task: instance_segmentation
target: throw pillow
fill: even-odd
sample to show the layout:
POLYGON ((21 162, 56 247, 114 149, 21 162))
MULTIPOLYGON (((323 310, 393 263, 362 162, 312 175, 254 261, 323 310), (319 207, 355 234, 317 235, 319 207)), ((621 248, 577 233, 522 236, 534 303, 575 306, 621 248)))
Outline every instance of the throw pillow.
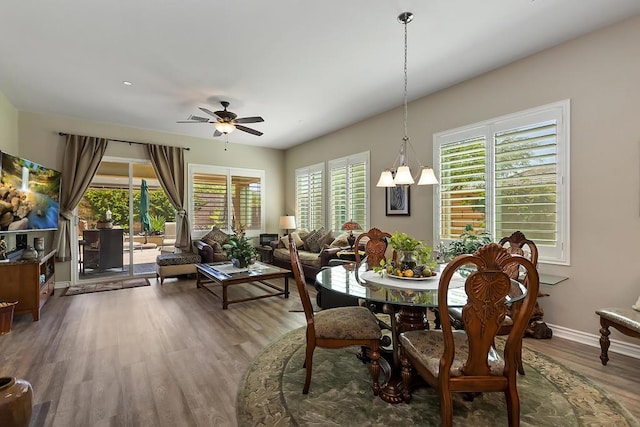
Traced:
POLYGON ((222 231, 218 227, 214 226, 211 231, 200 239, 209 245, 208 241, 212 241, 218 242, 221 246, 228 242, 229 235, 222 231))
POLYGON ((296 245, 296 247, 301 248, 303 247, 304 243, 300 236, 299 237, 299 232, 292 232, 291 235, 293 238, 296 245))
POLYGON ((310 252, 319 253, 321 250, 321 245, 319 244, 319 240, 325 235, 324 227, 319 228, 321 229, 316 230, 316 231, 312 236, 308 237, 305 243, 308 247, 310 252))
POLYGON ((288 250, 289 248, 289 244, 288 235, 284 235, 280 240, 280 244, 285 248, 288 250))
POLYGON ((307 251, 311 251, 311 250, 308 244, 308 240, 314 236, 318 232, 315 230, 313 230, 307 234, 303 239, 302 237, 303 243, 303 250, 307 251))
POLYGON ((318 240, 318 244, 321 249, 327 247, 334 241, 333 231, 331 230, 323 236, 318 240))
POLYGON ((330 245, 331 249, 336 247, 340 248, 349 246, 349 244, 347 240, 348 233, 343 233, 334 239, 334 240, 330 245))

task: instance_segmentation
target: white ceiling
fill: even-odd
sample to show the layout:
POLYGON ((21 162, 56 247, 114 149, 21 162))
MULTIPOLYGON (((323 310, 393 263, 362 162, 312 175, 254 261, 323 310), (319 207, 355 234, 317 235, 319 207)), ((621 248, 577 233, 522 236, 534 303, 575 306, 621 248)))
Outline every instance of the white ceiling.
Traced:
POLYGON ((121 0, 99 1, 73 0, 5 0, 0 7, 0 90, 19 111, 50 113, 115 124, 212 139, 213 126, 205 124, 176 124, 191 114, 205 116, 197 107, 219 110, 219 100, 231 101, 230 109, 240 117, 261 115, 266 122, 248 125, 265 133, 259 137, 237 131, 229 135, 229 142, 280 148, 286 148, 349 125, 402 104, 403 78, 403 28, 396 16, 407 10, 416 15, 408 27, 409 99, 415 99, 630 16, 640 14, 640 0, 271 0, 267 1, 249 0, 121 0), (125 79, 134 83, 128 87, 121 84, 125 79))

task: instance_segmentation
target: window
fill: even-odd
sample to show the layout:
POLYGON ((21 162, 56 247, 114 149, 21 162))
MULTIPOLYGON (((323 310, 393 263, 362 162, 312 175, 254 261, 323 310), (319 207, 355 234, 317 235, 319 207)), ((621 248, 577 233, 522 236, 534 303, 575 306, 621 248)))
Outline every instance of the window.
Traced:
POLYGON ((328 216, 332 230, 340 230, 343 224, 350 220, 357 221, 366 231, 368 227, 369 203, 368 199, 369 151, 350 156, 329 161, 329 209, 328 216))
POLYGON ((297 169, 295 173, 296 184, 296 217, 298 228, 304 228, 310 230, 321 228, 325 225, 323 181, 324 173, 324 164, 320 163, 312 166, 297 169))
POLYGON ((436 221, 434 235, 441 240, 457 239, 468 222, 478 231, 487 230, 496 240, 520 230, 539 247, 540 261, 562 264, 569 264, 569 101, 564 101, 462 128, 434 135, 434 163, 441 179, 435 195, 436 221))
POLYGON ((222 229, 244 228, 247 236, 256 236, 264 231, 264 170, 234 169, 211 166, 189 164, 190 193, 190 217, 193 231, 210 230, 214 225, 222 229))

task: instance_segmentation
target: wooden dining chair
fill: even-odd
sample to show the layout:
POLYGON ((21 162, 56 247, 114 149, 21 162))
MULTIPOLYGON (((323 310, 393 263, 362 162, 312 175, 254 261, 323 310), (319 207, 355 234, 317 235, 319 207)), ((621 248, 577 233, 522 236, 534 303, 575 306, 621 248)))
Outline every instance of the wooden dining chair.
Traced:
MULTIPOLYGON (((538 255, 538 250, 536 244, 525 236, 523 232, 517 231, 508 236, 504 237, 497 243, 504 247, 510 254, 524 257, 530 261, 537 269, 538 255)), ((514 311, 519 309, 520 303, 516 303, 508 307, 508 311, 498 331, 497 335, 509 335, 513 324, 512 316, 514 311)), ((527 286, 527 280, 526 273, 522 271, 519 265, 512 264, 507 268, 506 272, 510 278, 521 281, 527 286)), ((464 328, 464 324, 460 307, 454 307, 449 309, 449 313, 456 327, 460 329, 464 328)), ((526 374, 522 363, 521 350, 521 346, 518 352, 518 372, 522 375, 526 374)), ((537 302, 534 307, 534 312, 541 311, 537 302)))
POLYGON ((369 231, 359 234, 355 242, 354 249, 355 247, 355 260, 358 265, 362 261, 359 253, 360 241, 365 237, 369 239, 364 246, 365 248, 365 255, 369 269, 379 265, 381 260, 387 260, 385 255, 388 245, 388 241, 391 237, 390 233, 381 231, 377 228, 371 228, 369 231))
POLYGON ((533 263, 524 257, 512 256, 507 249, 494 242, 481 248, 474 255, 460 255, 447 265, 442 274, 438 289, 438 306, 441 312, 448 312, 447 294, 453 275, 458 268, 466 264, 474 264, 477 270, 469 275, 465 282, 465 290, 468 300, 462 311, 466 330, 453 330, 449 316, 442 316, 441 330, 415 330, 402 333, 399 338, 401 349, 403 387, 403 400, 408 403, 411 398, 410 389, 414 370, 440 394, 441 425, 452 426, 453 407, 452 394, 458 392, 503 392, 506 400, 509 426, 519 426, 520 403, 516 385, 518 361, 518 352, 525 329, 536 301, 539 285, 538 273, 533 263), (513 325, 506 340, 502 354, 494 348, 494 340, 507 312, 507 296, 512 295, 512 281, 505 271, 514 266, 521 266, 525 269, 528 279, 528 288, 519 310, 514 314, 513 325))
POLYGON ((331 348, 341 348, 351 346, 363 346, 369 348, 370 368, 373 383, 372 387, 374 396, 379 394, 379 376, 380 368, 378 360, 380 356, 379 346, 382 334, 375 317, 367 308, 357 306, 341 307, 324 310, 314 314, 296 244, 293 238, 289 235, 289 247, 292 269, 304 310, 307 324, 306 333, 306 351, 305 362, 306 374, 303 394, 307 394, 309 390, 312 370, 313 353, 316 347, 331 348))

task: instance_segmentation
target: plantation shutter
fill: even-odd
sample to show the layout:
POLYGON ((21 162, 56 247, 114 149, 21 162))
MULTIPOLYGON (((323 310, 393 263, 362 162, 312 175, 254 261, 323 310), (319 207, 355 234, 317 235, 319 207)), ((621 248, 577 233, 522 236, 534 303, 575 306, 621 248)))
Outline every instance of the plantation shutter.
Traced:
POLYGON ((233 211, 232 222, 233 227, 237 230, 261 230, 262 226, 261 221, 261 202, 262 186, 260 177, 232 175, 231 180, 232 189, 231 194, 231 198, 233 211))
POLYGON ((358 223, 363 227, 365 227, 367 223, 367 175, 366 170, 367 164, 363 161, 359 161, 349 165, 349 216, 346 220, 352 220, 358 223))
POLYGON ((478 136, 456 141, 444 143, 440 146, 439 160, 440 172, 440 183, 439 187, 440 197, 440 239, 457 239, 464 229, 466 224, 472 224, 476 231, 484 231, 486 222, 486 140, 484 136, 478 136))
POLYGON ((323 175, 324 163, 296 170, 296 219, 298 228, 304 228, 309 230, 321 228, 324 224, 323 182, 323 175))
POLYGON ((192 176, 193 199, 192 202, 194 209, 192 220, 194 230, 210 230, 214 225, 220 228, 226 228, 228 224, 228 217, 227 176, 219 174, 195 173, 192 176))
POLYGON ((333 231, 341 230, 343 223, 352 220, 358 222, 364 229, 368 229, 368 212, 369 208, 368 191, 368 174, 369 152, 365 152, 330 161, 329 166, 329 174, 330 200, 329 204, 330 214, 330 225, 333 231))
POLYGON ((347 168, 346 161, 341 161, 333 163, 330 168, 330 218, 332 230, 340 230, 342 226, 347 220, 347 168))
POLYGON ((557 124, 555 119, 541 123, 499 131, 494 134, 495 146, 494 162, 495 176, 495 237, 508 236, 518 229, 539 246, 556 246, 558 242, 557 227, 557 191, 556 184, 558 180, 557 167, 557 124))

